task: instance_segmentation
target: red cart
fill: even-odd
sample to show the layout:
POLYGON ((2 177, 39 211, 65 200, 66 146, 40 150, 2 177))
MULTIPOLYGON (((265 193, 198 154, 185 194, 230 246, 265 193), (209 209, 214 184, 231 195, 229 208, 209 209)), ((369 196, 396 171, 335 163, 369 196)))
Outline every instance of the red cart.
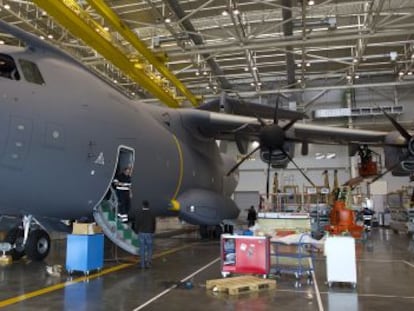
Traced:
POLYGON ((270 261, 269 257, 270 249, 270 240, 268 237, 235 235, 223 234, 221 237, 221 270, 223 277, 225 277, 233 273, 238 274, 260 274, 266 277, 269 273, 270 267, 270 261))

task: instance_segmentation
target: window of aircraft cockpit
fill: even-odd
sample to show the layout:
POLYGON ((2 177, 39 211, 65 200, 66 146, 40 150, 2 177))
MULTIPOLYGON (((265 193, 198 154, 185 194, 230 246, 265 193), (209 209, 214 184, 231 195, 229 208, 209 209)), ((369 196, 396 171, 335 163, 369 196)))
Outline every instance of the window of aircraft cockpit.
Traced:
POLYGON ((9 56, 4 54, 0 54, 0 77, 1 77, 13 80, 20 80, 20 76, 15 63, 12 57, 9 56))
POLYGON ((30 61, 23 59, 19 59, 19 61, 23 74, 24 78, 29 82, 42 85, 46 83, 45 82, 37 65, 34 63, 30 61))

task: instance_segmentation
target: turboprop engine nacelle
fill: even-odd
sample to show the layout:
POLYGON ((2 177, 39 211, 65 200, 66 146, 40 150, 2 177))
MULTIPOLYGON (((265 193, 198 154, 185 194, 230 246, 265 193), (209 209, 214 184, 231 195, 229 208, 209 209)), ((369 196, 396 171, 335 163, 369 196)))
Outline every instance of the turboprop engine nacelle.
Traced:
POLYGON ((385 140, 384 152, 385 160, 385 168, 389 169, 397 164, 395 163, 401 163, 397 166, 391 171, 393 176, 405 176, 410 175, 411 172, 414 172, 414 141, 410 140, 407 144, 404 137, 402 137, 399 133, 395 131, 388 134, 385 140), (398 144, 407 145, 403 147, 392 146, 398 144))
MULTIPOLYGON (((267 163, 271 162, 270 163, 273 168, 286 168, 289 162, 289 159, 283 152, 278 149, 276 150, 272 150, 271 156, 269 150, 264 149, 260 151, 260 156, 263 162, 267 163)), ((283 144, 283 148, 286 153, 290 155, 291 159, 294 156, 295 144, 291 142, 286 142, 283 144)))

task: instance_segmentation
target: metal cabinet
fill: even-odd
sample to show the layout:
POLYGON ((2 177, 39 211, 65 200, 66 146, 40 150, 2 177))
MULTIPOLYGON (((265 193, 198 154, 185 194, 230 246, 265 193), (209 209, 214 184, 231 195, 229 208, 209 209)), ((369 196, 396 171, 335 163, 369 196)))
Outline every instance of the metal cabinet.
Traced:
POLYGON ((350 283, 355 289, 357 282, 356 264, 355 249, 355 239, 352 237, 327 237, 325 244, 326 265, 327 271, 327 281, 330 288, 334 282, 345 282, 350 283))
POLYGON ((104 235, 102 234, 85 235, 75 234, 71 234, 67 236, 66 270, 70 273, 74 271, 79 271, 84 272, 87 276, 91 270, 98 270, 102 269, 103 265, 104 243, 104 235))
POLYGON ((232 273, 242 274, 246 273, 267 275, 269 272, 269 248, 270 242, 269 237, 231 235, 223 234, 221 237, 221 265, 222 275, 226 276, 232 273))

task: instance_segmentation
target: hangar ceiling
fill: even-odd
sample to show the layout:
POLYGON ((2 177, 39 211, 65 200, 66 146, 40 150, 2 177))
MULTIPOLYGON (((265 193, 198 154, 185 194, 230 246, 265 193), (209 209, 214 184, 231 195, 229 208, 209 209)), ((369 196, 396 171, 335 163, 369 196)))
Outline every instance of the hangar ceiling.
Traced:
MULTIPOLYGON (((105 0, 58 0, 68 6, 74 3, 111 35, 112 40, 128 58, 141 58, 132 45, 92 6, 97 2, 104 2, 156 55, 158 60, 166 65, 194 96, 206 98, 215 97, 223 91, 247 99, 265 99, 278 93, 296 97, 307 90, 325 92, 330 90, 367 87, 376 88, 387 86, 414 84, 412 72, 413 66, 414 2, 409 0, 295 0, 105 0)), ((87 44, 75 36, 57 19, 37 6, 49 1, 0 0, 0 15, 1 19, 36 34, 67 51, 129 96, 155 102, 153 96, 87 44)), ((8 44, 18 44, 9 36, 3 33, 0 40, 8 44)), ((158 75, 157 70, 150 64, 148 68, 158 75)), ((175 85, 167 85, 179 95, 175 85)))

